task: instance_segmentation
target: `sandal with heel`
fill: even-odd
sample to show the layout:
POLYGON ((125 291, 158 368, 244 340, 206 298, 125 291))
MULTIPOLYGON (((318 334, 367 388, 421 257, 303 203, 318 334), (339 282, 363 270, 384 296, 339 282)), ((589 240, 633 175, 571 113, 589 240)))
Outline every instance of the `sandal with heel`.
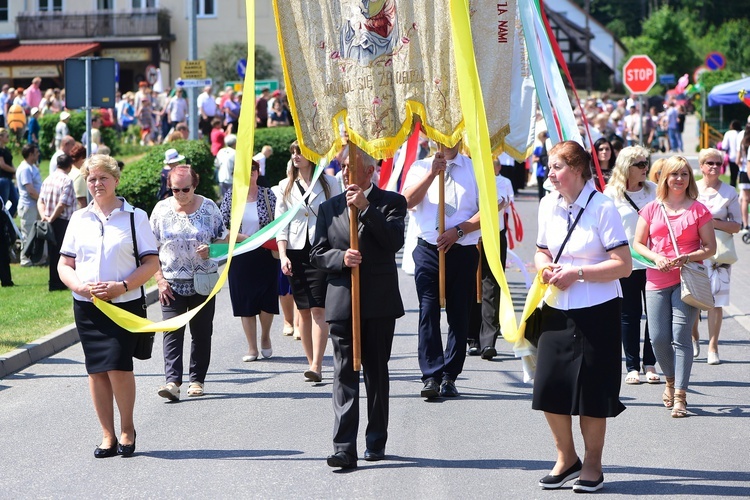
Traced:
POLYGON ((674 401, 672 410, 671 414, 672 418, 685 418, 688 414, 686 404, 686 393, 683 389, 679 391, 675 391, 674 397, 674 401))
POLYGON ((666 378, 666 387, 663 393, 662 398, 663 403, 666 408, 672 409, 674 405, 675 394, 674 383, 674 378, 666 378))

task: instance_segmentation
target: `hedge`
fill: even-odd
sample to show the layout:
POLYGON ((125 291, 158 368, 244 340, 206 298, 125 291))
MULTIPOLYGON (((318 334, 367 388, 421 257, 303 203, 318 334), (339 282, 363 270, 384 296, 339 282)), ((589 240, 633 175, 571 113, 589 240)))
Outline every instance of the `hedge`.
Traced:
POLYGON ((214 158, 207 143, 201 140, 194 141, 178 141, 151 147, 144 157, 126 166, 122 173, 118 190, 118 194, 124 197, 133 205, 146 211, 149 215, 157 202, 156 196, 160 187, 160 174, 163 168, 164 154, 167 149, 174 148, 186 158, 185 163, 189 163, 201 178, 195 192, 216 201, 216 183, 214 177, 214 158))
POLYGON ((255 130, 254 149, 254 154, 258 153, 264 145, 270 145, 273 149, 273 154, 266 162, 266 177, 271 185, 275 185, 282 179, 286 177, 286 172, 287 164, 291 157, 289 150, 289 146, 297 139, 294 127, 273 127, 271 128, 260 128, 255 130))
MULTIPOLYGON (((40 130, 40 148, 43 158, 51 158, 55 151, 54 146, 55 128, 59 120, 59 114, 48 114, 39 118, 40 130)), ((82 111, 73 111, 68 122, 69 134, 79 142, 86 130, 86 114, 82 111)), ((120 151, 120 141, 114 128, 112 127, 102 127, 100 130, 103 143, 110 148, 112 156, 116 156, 120 151)), ((99 115, 98 111, 92 111, 92 116, 99 115)))

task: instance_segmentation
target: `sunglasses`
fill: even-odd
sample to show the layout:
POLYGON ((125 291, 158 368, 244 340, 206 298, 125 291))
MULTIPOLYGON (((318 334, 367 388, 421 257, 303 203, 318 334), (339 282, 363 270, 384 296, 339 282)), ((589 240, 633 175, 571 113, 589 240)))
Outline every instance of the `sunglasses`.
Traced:
POLYGON ((187 187, 183 188, 170 188, 174 195, 175 194, 179 192, 188 193, 193 188, 191 187, 187 187))
POLYGON ((702 162, 706 165, 719 167, 723 163, 719 162, 705 161, 706 162, 702 162))
POLYGON ((648 167, 650 165, 649 164, 648 160, 645 160, 631 164, 632 167, 637 167, 641 169, 644 169, 648 167))

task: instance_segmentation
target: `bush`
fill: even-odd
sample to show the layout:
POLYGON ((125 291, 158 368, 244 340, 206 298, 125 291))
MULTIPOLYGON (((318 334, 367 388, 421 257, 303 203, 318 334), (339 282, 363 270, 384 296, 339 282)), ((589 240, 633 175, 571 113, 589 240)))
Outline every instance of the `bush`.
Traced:
POLYGON ((271 185, 275 185, 282 179, 286 177, 286 170, 287 164, 291 157, 289 150, 289 146, 297 139, 294 127, 275 127, 271 128, 260 128, 255 130, 254 149, 254 154, 258 153, 264 145, 270 145, 274 151, 271 157, 266 160, 266 177, 271 185))
POLYGON ((181 141, 152 146, 144 157, 126 166, 122 173, 118 190, 118 194, 124 197, 133 205, 146 211, 149 215, 158 201, 156 197, 160 187, 160 174, 163 168, 164 153, 168 149, 173 148, 186 157, 185 163, 189 163, 201 178, 195 192, 216 201, 216 184, 214 178, 214 158, 207 143, 201 140, 195 141, 181 141))
MULTIPOLYGON (((54 144, 55 128, 59 120, 59 114, 48 114, 39 118, 40 128, 40 149, 44 158, 51 158, 55 151, 54 144)), ((73 111, 68 122, 69 134, 79 142, 86 130, 86 114, 82 111, 73 111)), ((112 157, 120 154, 120 142, 117 136, 117 133, 113 127, 102 127, 100 130, 103 143, 110 148, 112 157)), ((92 116, 99 115, 98 111, 92 111, 92 116)))

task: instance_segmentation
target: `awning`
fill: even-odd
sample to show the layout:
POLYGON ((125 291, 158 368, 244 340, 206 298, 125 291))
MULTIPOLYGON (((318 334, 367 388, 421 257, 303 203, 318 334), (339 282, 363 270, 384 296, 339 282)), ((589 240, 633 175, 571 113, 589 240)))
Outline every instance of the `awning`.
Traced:
POLYGON ((0 64, 17 63, 44 63, 63 62, 65 59, 89 55, 100 48, 100 43, 70 43, 68 44, 34 44, 20 45, 4 52, 0 52, 0 64))

